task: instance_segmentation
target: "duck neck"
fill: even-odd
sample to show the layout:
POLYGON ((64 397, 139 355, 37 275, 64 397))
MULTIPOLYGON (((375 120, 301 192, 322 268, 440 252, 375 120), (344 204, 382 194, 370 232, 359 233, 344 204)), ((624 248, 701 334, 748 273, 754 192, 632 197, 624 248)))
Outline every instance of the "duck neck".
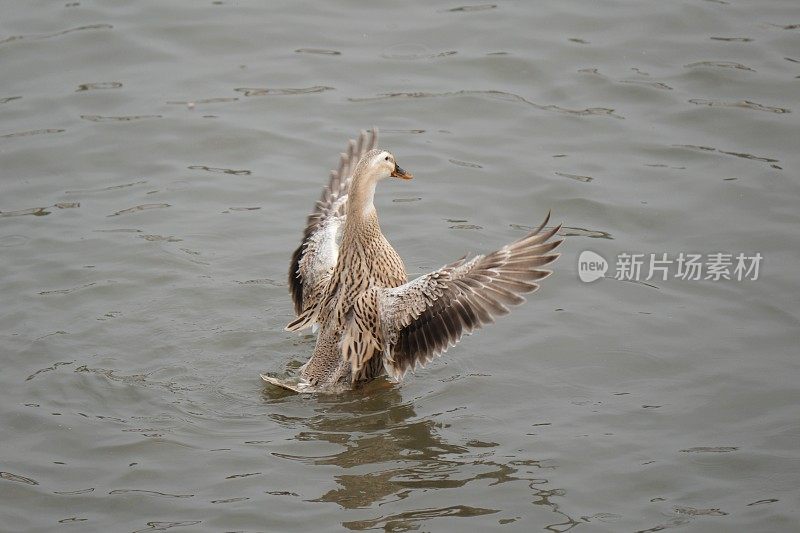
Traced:
POLYGON ((344 230, 345 238, 364 243, 381 236, 377 213, 374 204, 374 197, 376 182, 371 180, 367 181, 354 180, 349 191, 347 203, 347 216, 344 230))

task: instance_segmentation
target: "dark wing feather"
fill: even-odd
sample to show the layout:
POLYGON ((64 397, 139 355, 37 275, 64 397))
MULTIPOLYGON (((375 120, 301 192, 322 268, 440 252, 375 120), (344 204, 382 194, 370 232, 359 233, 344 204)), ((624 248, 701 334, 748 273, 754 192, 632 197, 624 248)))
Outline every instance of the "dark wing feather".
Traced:
POLYGON ((399 379, 409 370, 419 365, 423 366, 458 342, 463 335, 494 321, 494 317, 509 313, 509 306, 521 305, 525 300, 520 294, 531 293, 539 288, 539 281, 550 275, 552 271, 540 268, 557 260, 560 254, 551 252, 564 240, 551 240, 561 227, 543 230, 549 219, 549 214, 541 226, 523 238, 492 253, 475 257, 468 261, 462 259, 396 288, 383 290, 380 304, 384 345, 384 366, 389 374, 399 379))
POLYGON ((300 266, 310 246, 314 246, 315 234, 323 228, 326 222, 333 222, 338 217, 342 217, 345 211, 346 199, 339 201, 347 195, 354 168, 362 155, 377 145, 377 129, 373 128, 370 132, 362 131, 357 140, 350 139, 346 153, 341 153, 338 170, 331 170, 328 184, 323 190, 320 198, 316 203, 313 212, 308 216, 301 243, 292 255, 288 276, 290 291, 294 305, 295 313, 298 315, 315 302, 309 300, 315 296, 308 285, 310 274, 318 280, 326 275, 324 274, 335 265, 335 254, 324 253, 314 254, 313 264, 300 266))

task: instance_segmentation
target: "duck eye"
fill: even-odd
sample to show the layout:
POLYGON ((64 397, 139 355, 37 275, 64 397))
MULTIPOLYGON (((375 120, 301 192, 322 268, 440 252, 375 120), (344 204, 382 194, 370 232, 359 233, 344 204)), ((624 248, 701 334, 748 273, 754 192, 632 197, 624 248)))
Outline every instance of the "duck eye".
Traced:
POLYGON ((389 156, 387 156, 386 155, 385 160, 388 161, 390 160, 389 156))

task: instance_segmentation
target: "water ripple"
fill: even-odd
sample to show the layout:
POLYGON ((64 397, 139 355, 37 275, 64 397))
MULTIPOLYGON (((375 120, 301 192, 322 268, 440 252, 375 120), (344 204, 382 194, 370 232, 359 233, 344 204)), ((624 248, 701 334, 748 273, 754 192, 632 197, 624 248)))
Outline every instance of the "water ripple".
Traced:
POLYGON ((163 531, 175 527, 193 526, 201 523, 201 521, 198 520, 194 521, 174 521, 170 522, 154 521, 150 521, 145 524, 149 527, 133 531, 132 533, 143 533, 157 531, 163 531))
POLYGON ((794 24, 784 25, 772 23, 769 24, 772 26, 777 27, 784 30, 791 30, 800 29, 800 24, 794 24))
POLYGON ((75 363, 75 361, 71 361, 67 362, 65 361, 63 362, 56 362, 52 365, 48 367, 37 370, 26 378, 26 381, 30 381, 40 374, 47 372, 56 370, 59 366, 70 365, 75 363))
POLYGON ((400 44, 386 48, 380 56, 386 59, 411 60, 426 59, 432 59, 456 55, 458 52, 454 50, 435 52, 421 44, 400 44))
POLYGON ((397 203, 415 202, 423 199, 420 197, 406 197, 404 198, 396 198, 392 199, 392 202, 397 203))
POLYGON ((484 11, 498 8, 498 4, 479 4, 477 5, 466 5, 442 10, 439 12, 471 12, 484 11))
POLYGON ((673 88, 665 83, 645 80, 629 80, 619 80, 620 83, 633 84, 642 85, 664 90, 673 90, 673 88))
POLYGON ((182 242, 182 239, 172 236, 167 236, 155 234, 147 234, 145 235, 139 235, 139 237, 150 242, 182 242))
POLYGON ((31 240, 27 237, 22 235, 7 235, 0 237, 0 247, 9 247, 22 245, 31 240))
POLYGON ((127 122, 150 119, 163 118, 162 115, 141 115, 119 116, 84 115, 80 115, 82 119, 94 122, 127 122))
POLYGON ((698 105, 704 105, 712 107, 732 107, 763 111, 779 114, 791 113, 791 109, 765 105, 748 100, 728 101, 723 101, 697 98, 688 100, 688 102, 698 105))
POLYGON ((426 92, 405 92, 383 93, 373 97, 352 97, 347 100, 354 102, 368 102, 392 99, 449 97, 468 96, 481 96, 515 102, 523 103, 541 110, 551 111, 578 116, 594 116, 603 115, 623 119, 621 115, 615 114, 615 110, 611 108, 596 107, 580 109, 572 109, 552 104, 538 104, 516 94, 497 90, 460 90, 449 92, 434 93, 426 92))
POLYGON ((260 210, 261 208, 262 207, 258 207, 254 206, 255 207, 230 207, 229 206, 228 211, 251 211, 260 210))
POLYGON ((186 168, 196 170, 203 170, 208 172, 217 173, 221 173, 233 175, 251 175, 253 171, 247 170, 239 170, 223 168, 211 167, 203 165, 193 165, 186 168))
POLYGON ((330 49, 314 48, 300 48, 295 50, 296 53, 310 54, 321 55, 328 55, 335 56, 342 55, 340 51, 330 49))
POLYGON ((755 69, 749 67, 740 63, 728 61, 700 61, 684 65, 684 68, 695 68, 702 67, 713 68, 732 69, 743 70, 752 72, 756 72, 755 69))
POLYGON ((259 475, 263 474, 260 472, 254 472, 252 473, 247 473, 230 475, 225 478, 226 479, 231 479, 242 478, 259 475))
POLYGON ((421 134, 427 131, 424 129, 382 129, 381 131, 384 133, 390 133, 411 134, 421 134))
POLYGON ((209 98, 193 100, 185 101, 167 101, 166 103, 169 105, 186 105, 192 107, 199 104, 205 104, 226 103, 235 102, 239 100, 237 97, 216 97, 214 98, 209 98))
POLYGON ((753 40, 752 38, 742 37, 719 37, 714 36, 710 37, 711 40, 729 42, 752 42, 753 40))
POLYGON ((752 155, 748 153, 738 152, 726 151, 711 147, 699 145, 683 144, 676 144, 675 147, 688 149, 697 151, 710 152, 714 152, 741 158, 759 161, 769 163, 777 163, 779 160, 771 158, 752 155))
POLYGON ((30 208, 12 211, 8 211, 4 212, 0 211, 0 218, 31 215, 36 216, 45 216, 50 214, 52 212, 47 211, 48 207, 33 207, 35 208, 30 208))
POLYGON ((0 135, 0 138, 8 138, 23 137, 37 135, 47 134, 62 133, 66 131, 65 129, 55 128, 48 128, 46 129, 39 129, 12 133, 0 135))
POLYGON ((736 451, 740 448, 732 446, 699 446, 680 450, 681 453, 728 453, 734 451, 736 451))
POLYGON ((463 505, 456 505, 449 507, 434 509, 425 509, 382 516, 377 519, 346 522, 342 524, 346 529, 355 530, 382 529, 389 531, 405 531, 418 529, 419 526, 413 523, 440 517, 462 517, 466 518, 497 513, 501 509, 494 509, 474 507, 463 505))
POLYGON ((279 95, 299 95, 304 94, 319 93, 332 90, 336 90, 332 87, 326 86, 310 86, 312 87, 298 88, 239 88, 233 89, 237 92, 243 93, 247 97, 256 96, 279 95))
POLYGON ((120 82, 97 82, 93 83, 87 83, 79 85, 75 92, 87 91, 92 90, 104 90, 121 88, 124 85, 120 82))
POLYGON ((277 281, 270 278, 259 278, 261 279, 238 280, 234 280, 237 284, 244 285, 258 285, 262 284, 277 287, 284 287, 285 283, 282 281, 277 281))
POLYGON ((40 295, 45 295, 43 296, 54 294, 66 294, 85 288, 91 287, 97 284, 96 282, 86 284, 82 285, 65 289, 45 290, 38 293, 40 295))
POLYGON ((54 494, 65 495, 77 495, 89 493, 93 492, 96 488, 90 487, 89 488, 73 490, 74 491, 54 491, 54 494))
POLYGON ((0 471, 0 478, 9 481, 18 482, 31 485, 39 485, 39 482, 31 478, 23 476, 9 472, 0 471))
POLYGON ((75 190, 71 190, 65 191, 65 194, 83 194, 108 191, 120 189, 142 184, 146 184, 148 180, 140 180, 134 182, 104 187, 91 189, 75 190))
POLYGON ((36 207, 13 211, 3 212, 0 211, 0 217, 8 217, 29 215, 38 216, 45 216, 50 214, 49 208, 54 207, 60 209, 68 209, 81 207, 79 202, 60 202, 51 206, 43 207, 36 207))
POLYGON ((142 230, 138 229, 130 228, 116 228, 114 229, 97 229, 92 231, 98 232, 109 233, 142 233, 142 230))
POLYGON ((555 174, 559 176, 567 178, 586 183, 593 181, 594 178, 590 176, 580 175, 556 171, 555 174))
POLYGON ((10 36, 0 41, 0 45, 11 42, 16 41, 30 39, 45 39, 60 36, 79 31, 106 29, 113 29, 112 24, 91 24, 93 25, 88 25, 71 28, 52 33, 42 34, 25 34, 13 36, 10 36))
POLYGON ((449 229, 472 230, 479 230, 483 229, 483 227, 479 225, 473 224, 457 224, 455 225, 449 226, 449 229))
MULTIPOLYGON (((86 365, 82 365, 73 371, 77 373, 91 373, 102 376, 112 381, 124 383, 131 385, 150 387, 158 387, 163 388, 171 392, 184 391, 190 390, 189 388, 181 386, 174 382, 170 381, 157 381, 148 379, 153 372, 145 374, 118 375, 114 369, 96 368, 91 368, 86 365)), ((116 420, 123 423, 128 423, 123 420, 114 418, 116 420)), ((104 417, 98 416, 98 418, 112 418, 110 417, 104 417)))
MULTIPOLYGON (((627 79, 616 80, 600 72, 598 68, 584 68, 578 70, 579 73, 595 75, 604 79, 621 83, 641 85, 663 90, 673 90, 673 88, 665 83, 649 80, 627 79)), ((648 73, 644 72, 637 68, 631 68, 640 75, 649 77, 648 73)))
POLYGON ((773 498, 767 498, 769 499, 764 499, 755 501, 747 504, 747 506, 753 506, 772 503, 775 503, 779 501, 779 499, 773 498))
POLYGON ((120 210, 108 216, 109 217, 117 216, 146 210, 166 208, 171 207, 171 205, 166 203, 150 203, 146 204, 143 204, 128 208, 120 210))
POLYGON ((235 503, 236 502, 249 500, 251 498, 247 497, 235 497, 231 498, 218 500, 211 500, 210 503, 215 504, 235 503))
POLYGON ((153 490, 139 489, 115 489, 108 492, 112 495, 134 493, 140 493, 148 495, 169 497, 170 498, 189 498, 194 497, 194 494, 174 494, 161 492, 153 490))
POLYGON ((458 166, 469 168, 476 168, 478 169, 483 168, 482 165, 475 163, 454 159, 448 159, 449 162, 454 164, 458 166))
POLYGON ((717 508, 697 508, 689 507, 677 506, 673 508, 676 513, 683 514, 690 516, 725 516, 730 513, 724 512, 717 508))

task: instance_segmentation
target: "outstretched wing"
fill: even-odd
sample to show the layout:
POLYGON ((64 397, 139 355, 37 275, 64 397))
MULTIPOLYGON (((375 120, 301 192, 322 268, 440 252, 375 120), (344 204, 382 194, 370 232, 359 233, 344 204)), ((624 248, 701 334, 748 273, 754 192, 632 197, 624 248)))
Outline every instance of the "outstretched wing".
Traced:
POLYGON ((288 277, 295 313, 299 315, 319 301, 338 258, 338 235, 344 221, 346 201, 353 170, 362 155, 377 145, 377 130, 373 128, 370 132, 362 131, 357 140, 350 139, 346 153, 340 153, 339 169, 331 171, 328 185, 324 188, 320 199, 316 202, 314 210, 308 217, 302 240, 292 256, 288 277))
POLYGON ((561 227, 543 230, 549 219, 549 215, 538 229, 521 239, 487 255, 480 255, 469 260, 462 259, 396 288, 383 290, 380 299, 384 366, 390 376, 399 379, 409 370, 419 365, 423 366, 458 342, 463 335, 494 321, 494 317, 509 313, 508 306, 522 304, 525 300, 520 294, 533 292, 539 288, 538 282, 550 275, 552 271, 540 268, 558 259, 559 253, 551 253, 564 239, 550 240, 561 227))

